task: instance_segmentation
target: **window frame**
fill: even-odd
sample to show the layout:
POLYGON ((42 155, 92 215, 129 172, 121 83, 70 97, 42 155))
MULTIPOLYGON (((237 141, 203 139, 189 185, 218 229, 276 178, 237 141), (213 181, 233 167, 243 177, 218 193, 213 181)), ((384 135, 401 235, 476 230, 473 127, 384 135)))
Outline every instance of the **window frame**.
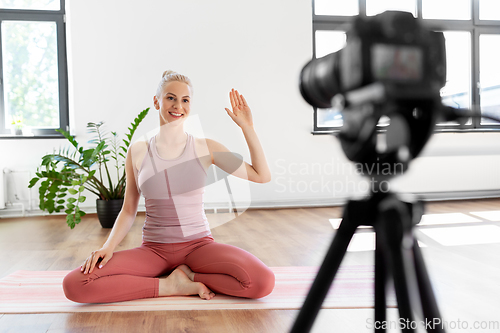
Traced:
POLYGON ((43 10, 21 9, 8 9, 0 8, 0 139, 19 139, 60 138, 64 136, 55 130, 57 128, 31 128, 32 135, 13 135, 5 122, 5 101, 3 79, 4 81, 3 72, 2 38, 1 23, 4 21, 15 21, 54 22, 56 27, 58 73, 59 103, 59 129, 63 129, 69 132, 69 109, 68 86, 67 54, 66 45, 65 3, 65 0, 59 0, 60 4, 59 10, 43 10))
MULTIPOLYGON (((484 20, 479 20, 479 0, 471 0, 471 20, 422 19, 422 0, 416 0, 416 16, 421 19, 422 24, 427 28, 442 31, 463 31, 470 32, 471 38, 471 66, 470 81, 471 106, 480 105, 479 72, 479 39, 482 34, 500 34, 500 21, 484 20)), ((320 30, 327 31, 348 31, 351 25, 352 19, 356 16, 341 16, 315 15, 315 0, 312 0, 312 6, 313 24, 312 35, 313 58, 316 59, 316 31, 320 30)), ((487 124, 481 125, 481 118, 476 117, 472 119, 471 123, 466 125, 449 125, 437 124, 434 132, 481 132, 500 131, 500 124, 487 124)), ((313 106, 313 129, 312 134, 333 134, 338 133, 341 127, 318 127, 318 109, 313 106)), ((366 0, 358 0, 359 10, 359 15, 366 18, 366 0)), ((383 126, 379 129, 383 132, 383 126)))

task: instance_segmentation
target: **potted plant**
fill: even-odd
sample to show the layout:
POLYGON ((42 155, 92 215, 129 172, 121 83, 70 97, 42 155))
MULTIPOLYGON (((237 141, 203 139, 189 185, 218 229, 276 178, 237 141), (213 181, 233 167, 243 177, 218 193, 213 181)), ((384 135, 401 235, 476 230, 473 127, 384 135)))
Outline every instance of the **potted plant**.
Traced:
POLYGON ((97 196, 96 202, 98 218, 103 228, 111 228, 115 221, 121 209, 125 192, 125 167, 124 158, 136 129, 148 113, 149 107, 140 113, 131 124, 126 135, 128 140, 123 139, 124 146, 119 144, 116 132, 111 132, 112 138, 108 134, 103 132, 103 122, 97 123, 88 122, 87 127, 90 133, 96 134, 96 138, 88 142, 97 145, 93 148, 85 149, 67 132, 61 129, 56 130, 69 140, 72 146, 42 157, 41 165, 37 169, 36 176, 30 180, 29 188, 33 187, 38 181, 42 179, 39 190, 40 208, 50 213, 59 212, 63 209, 67 215, 66 220, 68 225, 72 230, 86 213, 78 207, 80 203, 85 202, 86 197, 81 194, 86 189, 97 196), (118 182, 113 184, 108 166, 108 162, 114 163, 118 182), (103 180, 103 168, 107 178, 103 180))
POLYGON ((24 126, 24 121, 22 116, 13 116, 12 118, 11 125, 13 125, 12 130, 13 131, 15 135, 23 135, 23 131, 22 130, 24 126))

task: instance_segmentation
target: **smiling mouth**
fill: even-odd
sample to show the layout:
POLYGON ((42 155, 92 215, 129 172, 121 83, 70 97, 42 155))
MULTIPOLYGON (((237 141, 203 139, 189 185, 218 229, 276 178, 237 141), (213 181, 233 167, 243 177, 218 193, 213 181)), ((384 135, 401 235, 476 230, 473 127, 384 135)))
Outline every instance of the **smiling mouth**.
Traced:
POLYGON ((184 115, 180 113, 170 112, 168 113, 174 117, 179 118, 183 116, 184 115))

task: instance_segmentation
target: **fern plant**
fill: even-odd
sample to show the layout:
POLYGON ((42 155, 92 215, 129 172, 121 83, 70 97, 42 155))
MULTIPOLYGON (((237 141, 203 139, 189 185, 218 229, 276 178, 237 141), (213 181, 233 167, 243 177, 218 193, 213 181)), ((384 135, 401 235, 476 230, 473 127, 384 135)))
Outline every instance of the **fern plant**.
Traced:
POLYGON ((41 179, 39 191, 40 208, 50 213, 64 211, 67 215, 66 220, 68 225, 72 230, 86 213, 79 208, 79 204, 85 202, 86 197, 81 194, 85 189, 98 196, 101 200, 123 199, 125 194, 125 156, 136 130, 149 111, 148 107, 137 116, 128 128, 127 139, 122 139, 123 145, 119 143, 117 132, 108 133, 104 131, 103 122, 96 123, 88 122, 87 127, 89 132, 95 134, 95 138, 87 142, 94 144, 94 148, 85 149, 67 132, 61 129, 56 130, 69 140, 72 145, 53 153, 43 156, 41 164, 37 169, 36 176, 30 180, 28 188, 32 188, 41 179), (118 181, 114 185, 110 175, 110 168, 115 168, 118 181), (114 162, 114 166, 108 167, 108 162, 114 162))

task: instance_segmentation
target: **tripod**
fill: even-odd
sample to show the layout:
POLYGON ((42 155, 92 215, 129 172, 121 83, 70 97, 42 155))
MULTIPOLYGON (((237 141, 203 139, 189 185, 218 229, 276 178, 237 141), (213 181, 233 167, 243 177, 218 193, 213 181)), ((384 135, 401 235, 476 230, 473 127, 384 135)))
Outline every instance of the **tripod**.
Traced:
POLYGON ((393 278, 400 318, 399 326, 403 332, 415 332, 418 325, 423 325, 430 332, 445 332, 440 325, 441 321, 438 308, 420 249, 413 235, 413 228, 420 220, 423 213, 423 203, 406 203, 398 199, 396 195, 388 191, 372 192, 368 199, 359 201, 351 200, 346 205, 342 221, 328 251, 326 256, 292 328, 291 333, 300 333, 309 332, 332 283, 349 244, 358 226, 363 225, 373 226, 376 234, 375 265, 375 318, 374 327, 376 332, 385 332, 386 314, 386 286, 391 274, 393 278), (423 320, 419 322, 415 321, 414 312, 423 320))

